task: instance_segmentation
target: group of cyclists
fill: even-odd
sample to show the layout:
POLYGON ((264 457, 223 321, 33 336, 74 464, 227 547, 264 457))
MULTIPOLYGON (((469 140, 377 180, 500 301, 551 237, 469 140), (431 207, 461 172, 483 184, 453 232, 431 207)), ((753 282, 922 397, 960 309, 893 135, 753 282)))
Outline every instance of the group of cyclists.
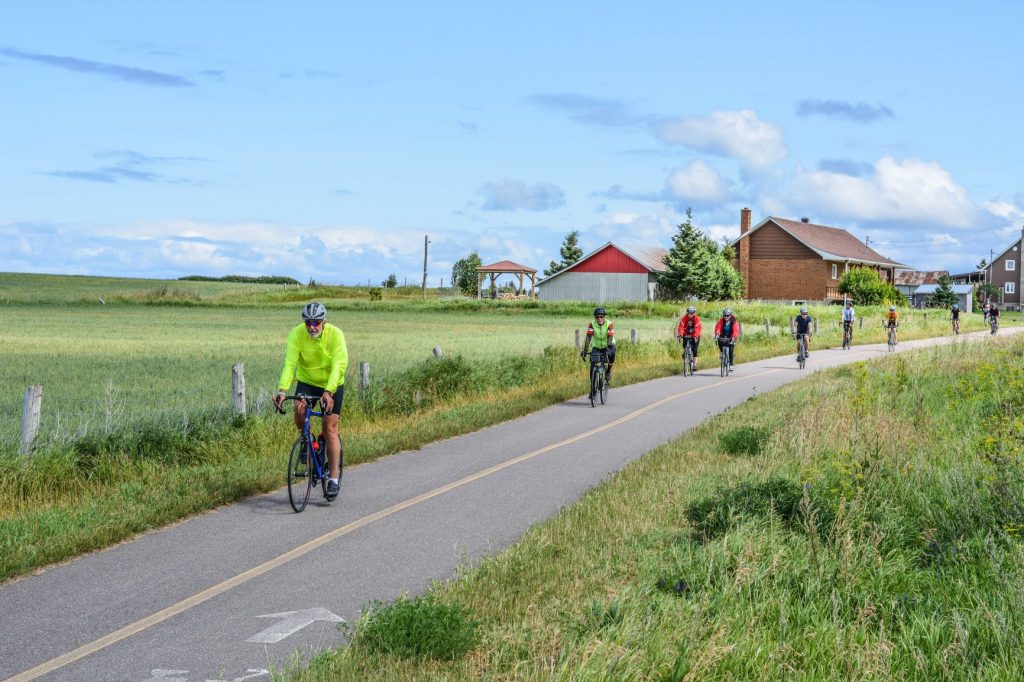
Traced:
MULTIPOLYGON (((689 306, 679 322, 676 337, 684 346, 688 345, 692 359, 691 369, 696 369, 699 348, 702 332, 701 320, 694 306, 689 306)), ((739 335, 739 326, 731 309, 726 307, 715 326, 714 333, 720 349, 726 348, 729 355, 730 372, 734 360, 735 342, 739 335)), ((804 357, 810 357, 810 342, 814 332, 814 322, 806 306, 802 306, 793 321, 792 330, 797 343, 798 360, 802 340, 804 357)), ((841 315, 844 338, 844 345, 848 345, 852 339, 854 325, 857 318, 852 302, 847 300, 841 315)), ((894 344, 898 342, 899 313, 895 305, 890 305, 883 318, 883 327, 892 334, 894 344)), ((954 333, 959 334, 960 310, 958 303, 951 306, 949 319, 954 333)), ((996 305, 985 307, 984 314, 989 322, 998 320, 999 311, 996 305)))
MULTIPOLYGON (((325 495, 329 501, 336 497, 339 489, 341 445, 338 435, 338 423, 344 395, 344 383, 348 362, 348 354, 344 336, 340 328, 326 322, 327 308, 317 301, 303 306, 302 323, 291 329, 288 335, 286 357, 273 403, 280 410, 292 382, 296 381, 295 394, 318 399, 325 414, 322 427, 330 474, 325 495)), ((606 382, 610 385, 616 351, 613 325, 604 306, 593 310, 594 319, 588 326, 581 357, 585 359, 592 350, 602 352, 591 355, 591 362, 607 362, 606 382)), ((735 346, 740 334, 740 324, 731 308, 726 307, 714 325, 714 334, 720 353, 726 353, 730 373, 735 362, 735 346)), ((696 370, 703 324, 694 306, 688 306, 678 325, 676 336, 690 351, 692 358, 692 370, 696 370)), ((802 306, 793 321, 793 331, 797 340, 799 356, 801 340, 805 357, 809 356, 810 342, 814 332, 814 324, 807 307, 802 306)), ((842 312, 844 338, 851 338, 856 315, 852 303, 847 301, 842 312)), ((890 306, 882 324, 895 336, 899 323, 899 314, 895 306, 890 306)), ((294 414, 295 425, 302 431, 305 418, 305 402, 297 399, 294 414)), ((959 332, 960 310, 958 305, 952 305, 950 319, 955 333, 959 332)), ((999 315, 998 307, 985 306, 985 318, 995 326, 999 315)))

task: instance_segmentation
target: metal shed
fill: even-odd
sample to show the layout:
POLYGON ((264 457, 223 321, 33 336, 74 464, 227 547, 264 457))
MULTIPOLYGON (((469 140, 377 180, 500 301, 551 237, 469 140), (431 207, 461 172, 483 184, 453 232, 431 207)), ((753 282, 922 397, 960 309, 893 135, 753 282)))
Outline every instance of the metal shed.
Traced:
MULTIPOLYGON (((957 295, 959 300, 960 309, 964 312, 968 313, 972 312, 972 307, 974 296, 974 284, 957 284, 951 286, 953 293, 957 295)), ((915 307, 921 308, 927 306, 930 299, 939 286, 935 284, 924 284, 917 287, 914 291, 911 298, 911 304, 915 307)))

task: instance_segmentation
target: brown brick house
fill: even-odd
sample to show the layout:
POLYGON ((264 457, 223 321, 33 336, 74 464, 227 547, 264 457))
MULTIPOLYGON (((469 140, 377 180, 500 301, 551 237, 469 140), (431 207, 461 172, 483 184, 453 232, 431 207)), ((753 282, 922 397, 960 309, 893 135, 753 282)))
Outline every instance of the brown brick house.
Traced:
POLYGON ((895 270, 909 267, 878 254, 843 229, 809 223, 806 219, 796 221, 769 216, 751 229, 751 210, 745 207, 741 212, 741 236, 732 243, 737 252, 737 267, 744 280, 745 298, 794 302, 831 302, 844 299, 837 289, 841 274, 854 267, 868 267, 878 272, 883 281, 893 282, 895 270))
POLYGON ((1003 310, 1021 310, 1021 289, 1024 284, 1024 277, 1022 277, 1021 256, 1022 240, 1018 239, 997 256, 991 262, 984 270, 986 282, 996 285, 1000 291, 994 302, 1003 310))

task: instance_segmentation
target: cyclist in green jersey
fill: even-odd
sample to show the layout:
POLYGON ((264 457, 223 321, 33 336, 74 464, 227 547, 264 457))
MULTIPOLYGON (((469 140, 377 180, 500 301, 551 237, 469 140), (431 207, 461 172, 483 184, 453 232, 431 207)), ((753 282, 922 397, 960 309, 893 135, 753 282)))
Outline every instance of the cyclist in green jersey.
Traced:
POLYGON ((614 336, 613 324, 607 320, 606 311, 604 307, 599 307, 594 310, 594 322, 589 324, 585 344, 580 356, 584 359, 592 346, 594 350, 605 350, 608 363, 608 369, 606 378, 607 386, 611 387, 612 368, 615 358, 616 350, 614 336))
MULTIPOLYGON (((344 380, 348 362, 348 355, 344 335, 339 327, 326 323, 327 310, 320 302, 313 302, 304 307, 302 313, 303 323, 293 328, 288 335, 286 357, 274 401, 275 406, 280 409, 292 381, 296 380, 295 394, 318 397, 324 412, 323 435, 326 447, 330 472, 326 496, 329 501, 335 499, 339 490, 341 444, 337 433, 344 392, 344 380)), ((301 433, 305 420, 305 402, 295 401, 294 422, 301 433)))

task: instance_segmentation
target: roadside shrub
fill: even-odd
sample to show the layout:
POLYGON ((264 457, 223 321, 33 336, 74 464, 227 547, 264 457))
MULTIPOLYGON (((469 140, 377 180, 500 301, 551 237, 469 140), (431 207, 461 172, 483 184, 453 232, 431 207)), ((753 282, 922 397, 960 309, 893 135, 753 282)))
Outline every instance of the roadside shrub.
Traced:
POLYGON ((388 604, 375 601, 363 615, 356 627, 353 644, 381 654, 386 654, 404 658, 422 658, 453 661, 463 656, 477 644, 479 638, 478 631, 480 623, 471 617, 469 610, 459 604, 443 604, 430 594, 413 599, 403 596, 388 604))
MULTIPOLYGON (((730 529, 735 522, 747 518, 767 517, 773 513, 789 528, 796 528, 801 524, 808 509, 814 505, 808 490, 796 482, 784 477, 775 476, 763 481, 745 481, 735 486, 719 489, 714 495, 689 505, 684 512, 698 539, 708 541, 720 536, 730 529)), ((813 515, 817 525, 826 528, 831 527, 832 513, 818 504, 813 515)))
POLYGON ((760 454, 770 435, 769 429, 762 427, 743 426, 719 435, 719 442, 725 452, 733 456, 746 455, 751 456, 760 454))

